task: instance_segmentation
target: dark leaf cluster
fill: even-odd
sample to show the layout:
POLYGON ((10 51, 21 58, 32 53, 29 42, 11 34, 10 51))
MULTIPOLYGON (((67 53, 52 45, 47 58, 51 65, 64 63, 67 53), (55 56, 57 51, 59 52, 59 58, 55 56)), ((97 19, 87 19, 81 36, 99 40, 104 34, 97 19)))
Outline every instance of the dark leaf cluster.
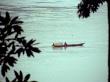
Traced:
POLYGON ((19 72, 19 73, 16 71, 14 71, 15 77, 12 81, 10 81, 7 76, 6 78, 6 82, 38 82, 36 81, 29 81, 30 77, 30 74, 27 74, 24 78, 22 71, 19 72))
POLYGON ((77 12, 80 18, 81 17, 85 18, 89 17, 91 12, 93 12, 93 13, 97 11, 97 10, 100 6, 102 4, 107 0, 83 0, 78 4, 77 9, 78 7, 78 12, 77 12))
POLYGON ((13 67, 14 65, 15 64, 16 64, 17 59, 15 57, 11 56, 5 56, 3 60, 2 58, 0 62, 2 62, 2 66, 1 71, 2 76, 6 76, 5 75, 8 70, 10 70, 10 66, 13 67))
MULTIPOLYGON (((16 63, 18 59, 17 60, 17 56, 20 57, 22 53, 23 55, 26 54, 27 54, 28 57, 34 56, 33 53, 33 52, 40 53, 40 51, 38 47, 34 47, 35 43, 36 40, 34 40, 32 39, 27 41, 25 37, 26 36, 22 36, 22 32, 24 32, 21 26, 21 25, 23 22, 19 20, 19 19, 18 15, 17 17, 11 17, 9 13, 7 11, 5 15, 6 16, 1 16, 0 14, 0 59, 1 73, 3 77, 7 75, 5 74, 9 71, 7 70, 10 70, 10 67, 13 67, 16 63)), ((22 74, 21 71, 20 74, 22 74)), ((27 78, 29 76, 28 74, 27 78)), ((8 82, 8 79, 7 80, 8 82)))

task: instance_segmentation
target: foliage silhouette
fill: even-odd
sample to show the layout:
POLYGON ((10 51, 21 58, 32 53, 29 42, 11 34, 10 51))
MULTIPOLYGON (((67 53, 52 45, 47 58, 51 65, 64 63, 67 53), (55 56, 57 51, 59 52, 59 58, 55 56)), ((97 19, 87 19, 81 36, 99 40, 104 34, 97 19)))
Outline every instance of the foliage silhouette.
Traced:
MULTIPOLYGON (((0 59, 1 73, 3 77, 6 77, 6 80, 6 82, 9 82, 8 76, 7 78, 6 75, 6 74, 10 69, 10 67, 14 67, 14 66, 18 60, 18 56, 19 58, 22 54, 24 54, 22 55, 27 54, 27 57, 31 57, 32 55, 34 58, 33 52, 40 53, 40 51, 38 47, 34 47, 35 43, 36 40, 30 39, 32 40, 27 41, 25 38, 25 36, 21 35, 23 31, 24 32, 21 26, 20 26, 23 22, 24 21, 20 21, 18 16, 13 18, 12 18, 8 12, 7 11, 5 16, 1 16, 0 14, 0 59)), ((16 77, 16 80, 18 80, 18 82, 27 82, 28 78, 29 80, 30 75, 29 74, 26 76, 24 81, 20 78, 16 77)), ((22 76, 22 72, 20 70, 20 75, 15 71, 15 75, 21 76, 22 76)), ((11 81, 14 82, 16 81, 11 81)))
POLYGON ((15 77, 12 81, 10 81, 6 76, 6 82, 36 82, 38 81, 28 81, 30 77, 30 74, 27 74, 23 79, 23 74, 21 70, 19 73, 16 71, 14 71, 15 77))
MULTIPOLYGON (((89 17, 91 12, 93 12, 93 13, 97 11, 101 4, 102 5, 105 1, 107 3, 108 13, 108 26, 110 29, 110 0, 82 0, 78 5, 78 7, 77 5, 78 11, 77 12, 79 17, 85 18, 89 17)), ((110 81, 110 77, 109 79, 110 76, 109 71, 110 73, 110 69, 108 68, 108 81, 110 81)), ((108 53, 108 67, 109 67, 110 57, 108 53)), ((108 32, 109 34, 109 29, 108 32)), ((108 38, 109 38, 109 37, 108 36, 108 38)), ((108 49, 108 51, 109 51, 109 50, 108 49)))
POLYGON ((102 4, 106 1, 108 0, 83 0, 78 4, 77 9, 78 7, 78 13, 79 17, 83 16, 81 17, 85 18, 89 17, 91 12, 93 12, 93 13, 97 11, 101 4, 102 4))

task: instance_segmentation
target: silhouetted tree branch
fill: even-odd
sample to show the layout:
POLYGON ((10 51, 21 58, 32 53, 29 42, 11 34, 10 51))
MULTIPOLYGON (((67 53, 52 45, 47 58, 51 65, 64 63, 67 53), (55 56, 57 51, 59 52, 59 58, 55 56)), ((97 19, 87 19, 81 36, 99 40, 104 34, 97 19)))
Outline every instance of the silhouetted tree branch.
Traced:
POLYGON ((86 18, 90 16, 90 12, 91 14, 93 11, 93 13, 97 11, 100 6, 101 5, 107 0, 83 0, 78 4, 77 9, 78 7, 78 13, 79 17, 81 17, 86 18))
MULTIPOLYGON (((25 36, 20 35, 23 33, 21 32, 24 32, 21 26, 20 26, 23 22, 18 19, 19 18, 18 16, 13 18, 12 18, 8 12, 7 11, 5 16, 1 16, 0 14, 0 59, 1 73, 4 78, 5 76, 6 78, 6 82, 10 82, 8 78, 8 77, 6 77, 6 74, 10 69, 10 67, 15 67, 13 66, 17 63, 18 59, 17 57, 16 59, 16 54, 19 58, 22 54, 27 54, 27 57, 31 57, 32 55, 34 58, 33 52, 40 53, 40 51, 38 47, 34 47, 35 43, 36 45, 35 41, 37 40, 30 39, 32 40, 27 41, 29 40, 26 40, 25 36)), ((21 71, 20 70, 20 74, 19 74, 15 71, 16 78, 11 82, 17 82, 15 81, 22 82, 27 82, 27 81, 30 77, 29 73, 23 80, 23 75, 21 71)))
MULTIPOLYGON (((108 8, 108 27, 110 28, 110 0, 82 0, 78 5, 77 7, 78 8, 78 11, 77 12, 79 17, 86 18, 90 16, 90 13, 93 13, 96 12, 100 6, 101 5, 105 2, 107 3, 107 8, 108 8)), ((108 81, 110 81, 110 78, 109 77, 110 77, 109 71, 110 72, 110 69, 109 68, 110 57, 109 54, 108 54, 108 81)), ((108 30, 108 34, 109 34, 109 30, 108 30)), ((109 37, 108 37, 109 40, 109 37)), ((109 45, 109 44, 108 45, 109 45)), ((109 46, 108 46, 109 47, 109 46)), ((109 49, 109 48, 108 49, 109 49)), ((108 50, 109 51, 109 50, 108 50)), ((108 53, 109 53, 109 52, 108 53)))

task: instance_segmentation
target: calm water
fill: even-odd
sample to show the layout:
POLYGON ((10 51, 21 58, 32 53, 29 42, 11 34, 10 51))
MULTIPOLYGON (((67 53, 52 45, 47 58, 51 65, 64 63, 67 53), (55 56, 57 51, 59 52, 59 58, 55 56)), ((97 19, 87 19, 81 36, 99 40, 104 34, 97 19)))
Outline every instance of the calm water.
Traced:
MULTIPOLYGON (((108 38, 107 13, 106 3, 101 7, 100 8, 97 13, 93 14, 87 19, 79 19, 77 15, 77 11, 76 6, 77 5, 79 1, 77 0, 49 0, 45 1, 41 0, 4 0, 0 0, 0 11, 5 12, 5 11, 9 11, 12 15, 16 16, 20 16, 21 20, 25 21, 24 22, 23 26, 25 33, 23 34, 28 37, 27 39, 33 38, 37 40, 37 42, 40 42, 39 47, 42 52, 39 54, 35 54, 35 58, 28 58, 24 56, 21 58, 15 67, 17 70, 21 70, 25 73, 29 73, 31 74, 31 78, 32 80, 36 80, 40 82, 107 82, 107 68, 108 70, 107 63, 107 58, 108 50, 107 52, 108 38), (53 42, 65 42, 70 43, 79 43, 83 42, 86 44, 82 47, 73 47, 64 49, 64 48, 57 49, 53 49, 51 46, 53 42)), ((12 78, 14 74, 10 72, 8 77, 12 78)), ((3 79, 1 78, 0 78, 1 81, 3 79)))

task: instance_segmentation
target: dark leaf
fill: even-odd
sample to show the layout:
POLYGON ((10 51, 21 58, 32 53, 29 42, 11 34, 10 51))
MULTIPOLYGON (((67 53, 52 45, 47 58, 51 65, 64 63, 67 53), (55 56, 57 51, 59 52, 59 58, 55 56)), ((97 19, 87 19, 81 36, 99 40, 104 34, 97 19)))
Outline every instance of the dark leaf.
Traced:
POLYGON ((15 70, 14 73, 16 77, 16 78, 20 76, 19 75, 15 70))
POLYGON ((17 38, 17 41, 20 43, 26 38, 24 37, 20 37, 22 38, 17 38))
POLYGON ((20 70, 19 81, 23 81, 23 75, 22 70, 21 72, 20 70))
POLYGON ((12 26, 12 27, 16 33, 17 32, 18 34, 22 34, 20 33, 24 31, 23 30, 22 27, 18 25, 16 25, 12 26))
POLYGON ((33 44, 36 40, 31 39, 27 44, 29 46, 33 44))
POLYGON ((22 21, 15 21, 14 24, 22 24, 24 22, 22 21))
POLYGON ((15 17, 11 20, 10 25, 14 24, 15 20, 16 22, 18 18, 18 16, 15 17))
POLYGON ((10 66, 8 66, 5 64, 3 64, 1 71, 3 77, 4 77, 6 72, 11 69, 8 67, 10 66))
POLYGON ((39 82, 37 81, 30 81, 33 82, 39 82))
POLYGON ((0 21, 3 25, 4 23, 5 18, 2 16, 0 16, 0 21))
POLYGON ((16 32, 12 32, 12 26, 8 25, 5 27, 5 31, 7 31, 7 36, 9 36, 13 34, 14 33, 16 32))
POLYGON ((7 49, 8 49, 6 45, 3 43, 1 43, 0 46, 0 54, 6 54, 7 49))
POLYGON ((15 38, 17 39, 19 35, 20 34, 22 33, 16 33, 15 38))
POLYGON ((14 17, 11 21, 10 25, 15 24, 22 24, 24 22, 22 21, 18 21, 18 16, 16 17, 14 17))
POLYGON ((12 80, 12 82, 16 82, 16 78, 12 80))
POLYGON ((35 52, 39 53, 42 52, 38 49, 40 48, 34 47, 32 47, 31 50, 35 52))
POLYGON ((0 66, 2 64, 4 60, 3 56, 0 56, 0 66))
POLYGON ((8 60, 6 60, 9 65, 13 67, 14 65, 15 64, 16 64, 17 59, 13 57, 7 57, 6 59, 8 60))
POLYGON ((31 50, 27 49, 26 52, 28 57, 33 56, 34 58, 33 52, 31 50))
POLYGON ((13 41, 11 42, 7 45, 7 47, 11 47, 14 43, 13 41))
POLYGON ((25 39, 23 39, 22 43, 25 48, 27 45, 27 43, 25 39))
POLYGON ((15 45, 13 43, 12 48, 9 52, 8 54, 10 55, 15 53, 15 45))
POLYGON ((30 76, 30 74, 27 74, 24 79, 24 82, 27 82, 29 80, 30 76))
POLYGON ((5 23, 8 24, 10 20, 10 16, 8 12, 6 12, 5 23))
POLYGON ((10 82, 8 78, 6 76, 6 82, 10 82))
POLYGON ((14 43, 12 47, 13 51, 15 51, 15 47, 14 43))
POLYGON ((19 48, 16 52, 18 55, 19 58, 22 52, 24 55, 24 49, 23 48, 19 48))

